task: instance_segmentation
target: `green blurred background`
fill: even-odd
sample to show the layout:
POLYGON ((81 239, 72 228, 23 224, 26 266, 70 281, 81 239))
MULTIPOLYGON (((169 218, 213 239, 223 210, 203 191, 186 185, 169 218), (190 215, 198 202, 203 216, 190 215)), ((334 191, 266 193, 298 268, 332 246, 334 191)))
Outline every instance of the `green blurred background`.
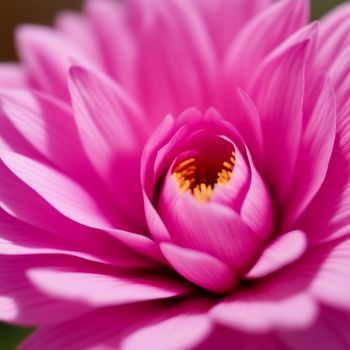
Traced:
MULTIPOLYGON (((14 60, 16 57, 13 42, 13 31, 16 25, 27 22, 34 23, 39 23, 50 24, 56 12, 62 9, 79 9, 82 2, 81 0, 0 0, 0 61, 5 61, 14 60)), ((31 330, 0 324, 0 350, 14 350, 20 341, 30 334, 31 330)), ((318 18, 335 6, 340 3, 345 2, 344 0, 313 0, 313 18, 318 18)), ((37 349, 40 350, 50 350, 48 349, 37 349)))

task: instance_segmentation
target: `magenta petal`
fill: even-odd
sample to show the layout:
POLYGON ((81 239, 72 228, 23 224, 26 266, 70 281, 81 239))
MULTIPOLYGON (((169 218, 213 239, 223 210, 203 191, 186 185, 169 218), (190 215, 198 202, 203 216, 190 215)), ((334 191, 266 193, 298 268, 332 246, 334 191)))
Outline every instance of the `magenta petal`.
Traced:
POLYGON ((221 261, 207 254, 202 252, 184 248, 168 243, 162 243, 160 246, 163 253, 175 270, 187 279, 192 282, 215 293, 223 293, 233 288, 237 282, 237 276, 228 266, 221 261))
POLYGON ((162 350, 166 349, 177 350, 190 349, 206 338, 212 328, 212 324, 207 313, 211 303, 209 300, 197 298, 199 299, 191 299, 186 302, 168 310, 161 318, 152 323, 141 328, 132 334, 126 337, 123 343, 123 349, 128 350, 150 349, 155 350, 162 350))
POLYGON ((157 299, 169 298, 187 294, 191 291, 191 287, 184 283, 164 276, 154 275, 136 276, 131 273, 127 274, 123 273, 105 274, 103 270, 95 269, 91 266, 88 272, 83 271, 65 270, 58 267, 52 268, 32 268, 27 271, 28 279, 42 292, 53 297, 68 300, 77 300, 95 307, 100 307, 109 305, 113 305, 157 299))
POLYGON ((20 65, 12 63, 1 63, 0 68, 0 88, 24 88, 28 87, 27 75, 23 67, 20 65))
POLYGON ((283 275, 272 278, 254 286, 254 288, 239 291, 220 302, 211 310, 211 315, 214 320, 219 323, 245 332, 261 332, 265 333, 274 329, 302 329, 312 324, 317 315, 318 308, 317 304, 310 294, 304 291, 305 286, 297 281, 292 274, 285 273, 283 275), (294 283, 291 283, 292 279, 294 283))
POLYGON ((64 215, 84 225, 92 227, 111 227, 111 223, 105 215, 106 211, 102 212, 99 206, 87 191, 77 183, 73 181, 62 173, 47 165, 41 163, 29 158, 13 153, 9 153, 2 154, 2 159, 11 171, 17 175, 20 179, 26 183, 55 208, 64 215))
POLYGON ((300 350, 313 348, 319 350, 327 350, 331 349, 346 350, 350 348, 350 339, 349 328, 350 316, 348 312, 334 310, 324 307, 321 308, 319 317, 312 326, 304 330, 296 331, 289 331, 279 332, 275 335, 288 350, 300 350))
POLYGON ((68 89, 66 81, 68 74, 68 69, 72 59, 78 60, 88 66, 92 65, 91 61, 84 51, 72 41, 63 34, 48 27, 33 25, 26 25, 19 28, 16 33, 17 44, 20 57, 26 65, 30 79, 34 82, 35 87, 50 93, 63 99, 69 101, 68 89))
POLYGON ((19 349, 26 350, 33 350, 42 349, 59 350, 63 349, 74 350, 99 349, 97 350, 118 349, 137 350, 141 348, 147 350, 177 350, 190 349, 205 339, 211 329, 210 323, 205 315, 211 303, 204 299, 191 299, 187 302, 167 303, 140 303, 100 309, 68 322, 53 326, 43 327, 27 340, 19 349), (174 328, 181 330, 181 337, 178 332, 174 332, 174 328))
POLYGON ((91 172, 91 167, 88 163, 86 156, 81 144, 73 116, 69 106, 55 99, 48 95, 41 94, 31 91, 13 89, 0 92, 1 109, 10 122, 27 141, 41 154, 67 173, 71 175, 73 174, 81 180, 85 178, 92 179, 88 172, 91 172))
POLYGON ((265 157, 264 162, 264 174, 269 182, 277 198, 280 203, 284 201, 290 189, 293 178, 298 153, 302 127, 305 70, 305 64, 308 41, 294 45, 287 50, 265 62, 261 68, 258 76, 255 82, 252 95, 261 117, 264 140, 264 153, 265 157), (289 74, 289 79, 285 79, 286 74, 289 74), (265 96, 269 96, 268 100, 265 96), (293 118, 289 117, 293 114, 293 118))
POLYGON ((301 231, 291 231, 280 236, 267 246, 258 260, 251 270, 247 273, 245 277, 250 278, 260 278, 274 272, 295 261, 302 256, 306 249, 307 245, 307 240, 305 234, 301 231))
POLYGON ((139 179, 141 151, 148 131, 146 119, 136 103, 118 85, 104 77, 95 74, 80 67, 71 67, 70 72, 70 89, 79 131, 87 154, 96 170, 112 191, 119 211, 129 218, 132 223, 144 228, 144 220, 141 187, 139 181, 130 182, 130 178, 139 179))
POLYGON ((264 58, 280 44, 290 35, 302 26, 306 24, 308 18, 309 4, 308 0, 285 0, 279 1, 268 7, 249 22, 242 30, 232 43, 227 52, 225 60, 225 77, 230 85, 236 85, 246 89, 254 76, 264 58), (232 78, 229 81, 228 77, 232 78))
POLYGON ((333 149, 336 133, 336 97, 331 82, 328 77, 322 77, 318 84, 317 88, 308 98, 307 104, 308 110, 304 111, 304 123, 302 136, 299 151, 298 162, 290 196, 286 209, 287 221, 286 225, 294 222, 307 206, 318 191, 325 179, 333 149))

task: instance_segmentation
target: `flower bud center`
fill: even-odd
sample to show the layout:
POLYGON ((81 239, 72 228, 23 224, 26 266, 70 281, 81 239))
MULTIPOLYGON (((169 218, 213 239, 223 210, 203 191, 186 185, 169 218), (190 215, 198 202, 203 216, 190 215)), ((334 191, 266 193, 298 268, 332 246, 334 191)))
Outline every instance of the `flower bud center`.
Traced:
POLYGON ((222 185, 224 186, 228 184, 232 176, 236 160, 235 153, 233 150, 228 160, 216 163, 205 159, 199 155, 198 156, 189 158, 180 162, 173 167, 172 174, 176 179, 180 192, 191 192, 194 198, 201 202, 206 202, 211 199, 215 186, 222 185))

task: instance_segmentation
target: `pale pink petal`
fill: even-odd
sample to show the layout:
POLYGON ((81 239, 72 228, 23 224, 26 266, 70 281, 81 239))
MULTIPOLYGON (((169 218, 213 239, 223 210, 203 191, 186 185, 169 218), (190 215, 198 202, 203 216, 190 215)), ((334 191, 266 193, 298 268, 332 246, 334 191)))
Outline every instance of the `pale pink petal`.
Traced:
POLYGON ((27 340, 19 349, 26 350, 33 350, 49 348, 51 350, 85 350, 140 349, 140 333, 144 332, 144 336, 148 340, 142 342, 141 348, 145 350, 164 349, 177 350, 190 348, 201 342, 210 331, 211 327, 205 316, 211 303, 204 299, 192 299, 182 303, 141 303, 97 310, 74 320, 51 327, 43 327, 27 340), (176 332, 170 332, 174 324, 184 330, 180 335, 176 332))
POLYGON ((91 307, 78 301, 59 300, 39 291, 31 284, 26 275, 27 269, 33 266, 44 266, 54 263, 76 264, 78 260, 74 257, 49 255, 50 256, 39 255, 35 256, 2 256, 0 267, 0 320, 30 326, 48 324, 54 324, 58 322, 63 322, 67 320, 78 316, 90 310, 91 307))
POLYGON ((349 4, 345 2, 329 13, 321 20, 320 35, 316 60, 317 67, 323 70, 327 70, 332 66, 342 50, 350 44, 349 24, 350 8, 349 4))
POLYGON ((212 105, 214 97, 219 95, 216 87, 218 64, 213 44, 199 15, 194 9, 192 2, 171 0, 167 1, 137 1, 131 1, 131 13, 138 41, 137 52, 137 69, 138 75, 137 85, 139 89, 140 102, 145 108, 147 113, 157 124, 168 112, 177 115, 187 108, 193 106, 205 109, 212 105), (179 67, 183 68, 179 76, 179 67), (173 43, 170 51, 169 42, 173 43), (162 98, 158 98, 161 90, 162 98))
POLYGON ((108 208, 102 212, 100 204, 96 202, 94 198, 81 186, 62 173, 49 166, 18 154, 8 152, 2 155, 2 159, 8 168, 14 173, 23 181, 61 213, 67 217, 72 219, 77 222, 90 227, 106 228, 111 227, 111 223, 107 216, 109 211, 108 208))
POLYGON ((264 281, 256 283, 253 288, 242 289, 217 304, 211 311, 211 315, 214 320, 219 323, 245 332, 260 332, 264 333, 276 329, 302 329, 308 326, 313 322, 317 315, 318 308, 314 298, 305 291, 305 281, 302 279, 298 280, 298 275, 285 272, 264 281))
POLYGON ((176 307, 171 309, 154 322, 141 328, 132 334, 126 337, 122 344, 123 349, 128 350, 150 349, 155 350, 177 350, 190 349, 206 337, 212 328, 212 324, 207 314, 207 312, 212 303, 208 300, 199 298, 190 300, 176 307))
POLYGON ((233 288, 237 282, 237 276, 228 266, 221 261, 205 253, 166 243, 162 243, 160 246, 163 253, 167 259, 176 271, 190 281, 198 285, 215 293, 223 293, 233 288))
POLYGON ((307 48, 307 42, 292 46, 287 50, 265 62, 261 69, 253 89, 252 95, 261 117, 264 140, 264 174, 280 204, 284 201, 291 185, 296 164, 301 136, 302 124, 302 112, 304 92, 304 85, 305 63, 307 48), (285 79, 287 73, 289 78, 285 79), (269 96, 268 100, 265 96, 269 96))
POLYGON ((24 68, 20 65, 13 63, 4 63, 2 62, 0 66, 0 88, 23 88, 28 87, 28 85, 27 76, 24 68))
POLYGON ((319 350, 327 350, 331 349, 342 350, 347 350, 350 346, 350 340, 349 327, 350 317, 348 313, 340 310, 340 312, 324 307, 320 310, 320 314, 316 322, 310 327, 304 330, 294 332, 290 331, 280 332, 276 335, 288 350, 301 350, 313 348, 319 350))
POLYGON ((314 297, 323 303, 343 309, 350 309, 349 291, 350 287, 349 283, 350 279, 349 261, 350 243, 349 238, 344 238, 339 242, 332 242, 321 245, 310 250, 302 264, 295 267, 296 271, 300 274, 310 279, 309 289, 314 297))
POLYGON ((66 172, 79 177, 79 180, 84 180, 91 172, 91 168, 89 165, 80 141, 73 116, 68 106, 50 96, 24 90, 11 89, 11 90, 0 92, 1 109, 13 125, 30 144, 44 156, 66 172))
POLYGON ((267 246, 258 260, 252 268, 246 275, 247 278, 260 278, 272 273, 284 267, 300 258, 307 248, 307 240, 305 234, 301 231, 291 231, 280 236, 267 246))
POLYGON ((70 39, 68 40, 73 40, 75 44, 82 48, 89 56, 94 58, 94 61, 102 66, 102 58, 100 52, 99 52, 97 43, 91 39, 94 34, 94 31, 89 24, 88 20, 81 14, 77 12, 69 11, 64 11, 57 14, 55 21, 55 27, 62 33, 70 39))
POLYGON ((27 270, 26 274, 29 280, 41 291, 47 295, 69 301, 76 301, 97 307, 144 301, 149 300, 169 298, 187 294, 191 291, 191 287, 178 279, 167 278, 165 275, 161 276, 154 274, 148 274, 144 276, 131 273, 117 273, 113 275, 104 274, 104 269, 99 270, 90 266, 89 271, 74 271, 74 268, 63 270, 59 266, 54 268, 32 268, 27 270))
POLYGON ((227 1, 223 0, 214 1, 206 0, 191 0, 198 9, 204 20, 207 26, 213 42, 217 48, 218 54, 221 55, 226 51, 227 47, 248 21, 273 2, 272 0, 252 0, 248 1, 244 0, 227 1), (220 25, 216 22, 220 17, 220 25))
POLYGON ((69 97, 67 84, 68 70, 72 59, 76 60, 88 66, 92 66, 91 59, 85 53, 83 49, 79 48, 74 41, 59 32, 48 27, 31 25, 26 25, 19 28, 16 33, 17 44, 20 57, 27 67, 29 77, 36 87, 68 101, 69 97))
POLYGON ((317 192, 325 179, 333 149, 336 132, 336 97, 330 81, 327 77, 322 77, 318 84, 317 88, 308 98, 308 109, 304 111, 304 123, 303 130, 297 163, 298 163, 294 178, 291 192, 286 209, 287 216, 285 225, 291 224, 303 211, 317 192))
MULTIPOLYGON (((136 93, 136 46, 134 33, 130 29, 127 22, 127 6, 123 3, 116 2, 112 0, 89 0, 85 2, 85 10, 88 22, 92 31, 92 35, 101 57, 102 63, 107 73, 108 73, 130 93, 136 93), (113 45, 110 44, 111 37, 111 33, 119 33, 113 36, 113 45)), ((92 41, 90 36, 89 41, 92 41)))
POLYGON ((225 62, 225 76, 228 86, 233 86, 234 84, 246 89, 249 83, 254 76, 264 58, 290 35, 306 23, 308 19, 309 3, 307 0, 284 0, 276 2, 254 17, 242 30, 231 44, 226 55, 225 62))
POLYGON ((155 264, 133 253, 123 245, 106 235, 92 231, 74 230, 74 235, 64 234, 55 234, 29 225, 21 221, 15 219, 4 212, 0 210, 0 229, 1 233, 0 242, 0 254, 5 255, 25 255, 44 254, 69 255, 92 261, 109 264, 121 267, 137 267, 146 268, 150 267, 154 268, 155 264))
POLYGON ((73 67, 70 71, 70 89, 79 131, 87 154, 96 170, 113 192, 118 210, 126 215, 134 225, 144 226, 144 220, 141 187, 139 181, 130 182, 130 179, 139 179, 141 151, 148 130, 146 121, 140 109, 126 93, 123 89, 106 78, 98 76, 80 67, 73 67))

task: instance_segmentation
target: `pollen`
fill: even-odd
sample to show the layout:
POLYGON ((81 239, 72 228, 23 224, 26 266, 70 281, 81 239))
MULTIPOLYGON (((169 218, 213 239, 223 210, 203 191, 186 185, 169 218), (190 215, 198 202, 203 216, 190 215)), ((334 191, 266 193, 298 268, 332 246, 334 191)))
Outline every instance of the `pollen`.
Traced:
POLYGON ((202 159, 194 157, 185 160, 174 166, 172 173, 176 180, 181 193, 190 192, 194 198, 200 202, 208 202, 212 197, 215 186, 226 186, 232 178, 232 175, 236 161, 235 153, 233 150, 230 158, 222 163, 219 167, 208 164, 202 159))

